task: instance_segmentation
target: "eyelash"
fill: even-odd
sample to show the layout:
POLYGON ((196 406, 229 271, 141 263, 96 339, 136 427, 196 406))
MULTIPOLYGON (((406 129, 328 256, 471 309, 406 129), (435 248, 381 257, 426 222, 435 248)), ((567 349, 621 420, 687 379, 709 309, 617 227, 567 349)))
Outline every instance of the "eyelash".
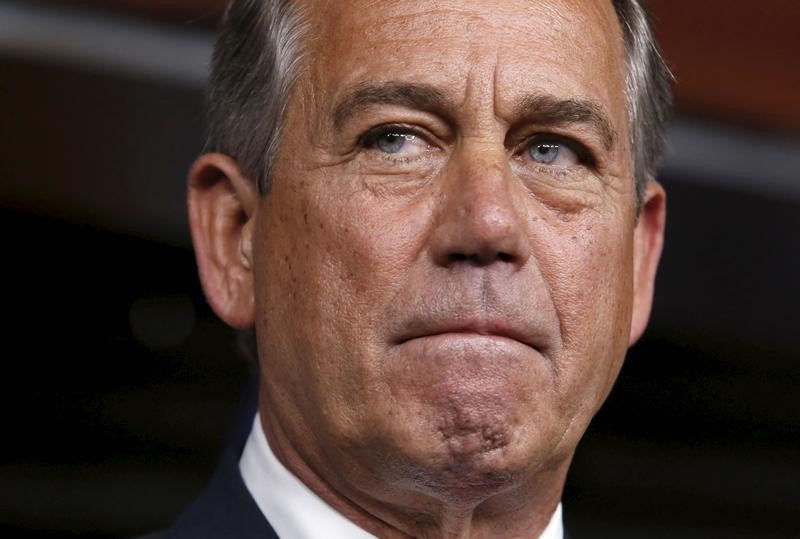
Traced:
MULTIPOLYGON (((578 163, 586 167, 595 168, 596 160, 591 150, 581 143, 571 138, 558 134, 543 132, 521 138, 521 143, 517 146, 519 149, 512 154, 518 156, 527 151, 530 146, 536 143, 550 142, 565 146, 575 153, 578 158, 578 163)), ((370 129, 358 139, 358 147, 364 149, 374 148, 379 137, 394 133, 412 135, 423 141, 428 141, 429 137, 412 127, 401 124, 385 124, 370 129)), ((533 164, 536 169, 556 177, 561 177, 570 174, 570 170, 539 164, 533 164)), ((381 158, 391 163, 404 164, 427 158, 425 154, 413 157, 396 157, 389 154, 383 154, 381 158)))
MULTIPOLYGON (((372 128, 359 137, 357 144, 359 149, 374 149, 380 137, 393 133, 409 135, 413 135, 423 141, 427 141, 428 137, 425 136, 416 129, 403 124, 386 124, 372 128)), ((400 157, 378 152, 373 152, 380 155, 380 159, 390 164, 401 165, 411 163, 425 158, 425 155, 420 155, 413 157, 400 157)))
POLYGON ((522 149, 514 153, 519 154, 525 152, 534 144, 553 143, 565 147, 574 152, 578 159, 579 164, 588 167, 594 167, 597 163, 594 155, 588 147, 572 138, 558 134, 552 133, 545 132, 527 136, 522 138, 522 142, 518 147, 522 149))

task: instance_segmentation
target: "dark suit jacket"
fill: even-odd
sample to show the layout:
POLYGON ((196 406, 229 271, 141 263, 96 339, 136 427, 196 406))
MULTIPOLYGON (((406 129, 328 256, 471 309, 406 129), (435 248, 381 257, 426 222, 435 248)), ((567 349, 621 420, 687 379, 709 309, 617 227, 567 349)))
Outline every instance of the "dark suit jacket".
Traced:
POLYGON ((237 420, 229 433, 230 445, 222 457, 208 485, 201 495, 168 529, 141 537, 138 539, 280 539, 261 512, 244 483, 239 470, 239 460, 251 429, 258 402, 257 377, 254 377, 243 392, 241 401, 238 406, 237 420))
POLYGON ((139 539, 278 539, 277 535, 263 515, 248 491, 241 477, 238 466, 239 457, 243 447, 234 447, 227 451, 205 491, 176 521, 171 528, 145 536, 139 539))

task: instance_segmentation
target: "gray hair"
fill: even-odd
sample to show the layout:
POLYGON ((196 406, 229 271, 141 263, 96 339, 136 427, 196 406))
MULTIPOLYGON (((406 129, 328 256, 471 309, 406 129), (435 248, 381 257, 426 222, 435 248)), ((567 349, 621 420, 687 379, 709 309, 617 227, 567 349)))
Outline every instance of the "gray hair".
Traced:
POLYGON ((305 33, 305 25, 293 0, 232 0, 227 9, 217 36, 206 97, 206 116, 208 135, 206 150, 221 152, 236 158, 247 175, 256 182, 262 195, 269 191, 273 168, 279 145, 284 113, 302 61, 302 39, 305 33))
MULTIPOLYGON (((233 0, 227 10, 220 28, 213 57, 207 99, 208 151, 219 151, 235 157, 248 175, 255 180, 262 195, 269 191, 273 168, 279 145, 285 109, 302 62, 303 40, 307 26, 293 0, 233 0)), ((666 126, 671 108, 671 75, 662 58, 653 34, 648 13, 639 0, 612 0, 622 28, 627 56, 626 94, 637 198, 637 203, 641 203, 648 180, 654 177, 663 153, 666 126)))
POLYGON ((656 177, 657 168, 663 156, 666 134, 666 126, 672 110, 671 74, 663 59, 651 27, 649 13, 639 0, 613 0, 613 4, 622 27, 626 47, 627 59, 626 94, 631 146, 636 187, 637 206, 641 206, 648 181, 656 177))

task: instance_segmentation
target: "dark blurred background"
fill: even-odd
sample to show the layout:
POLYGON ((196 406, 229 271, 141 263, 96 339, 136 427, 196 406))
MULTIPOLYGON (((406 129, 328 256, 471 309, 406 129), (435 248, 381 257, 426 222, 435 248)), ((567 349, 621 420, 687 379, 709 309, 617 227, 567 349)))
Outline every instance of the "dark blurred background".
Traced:
MULTIPOLYGON (((190 251, 183 197, 186 170, 202 146, 201 98, 213 29, 222 9, 220 0, 0 1, 0 226, 3 230, 3 374, 0 380, 2 427, 0 470, 0 537, 120 537, 166 525, 202 487, 232 426, 253 373, 238 356, 234 334, 214 318, 202 296, 190 251)), ((669 225, 652 322, 644 340, 632 350, 617 386, 579 449, 564 496, 567 526, 577 537, 800 538, 800 315, 800 4, 794 0, 661 0, 651 2, 665 55, 676 76, 677 115, 670 132, 670 149, 662 177, 669 193, 669 225)))

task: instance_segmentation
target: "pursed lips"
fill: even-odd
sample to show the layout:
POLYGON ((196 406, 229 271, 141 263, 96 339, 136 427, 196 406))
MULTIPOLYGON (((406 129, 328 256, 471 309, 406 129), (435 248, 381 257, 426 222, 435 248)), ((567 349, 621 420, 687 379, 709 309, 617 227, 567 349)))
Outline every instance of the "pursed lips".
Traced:
POLYGON ((404 334, 396 340, 396 344, 403 344, 414 339, 450 335, 478 336, 487 337, 498 337, 512 340, 539 351, 542 345, 532 332, 527 332, 519 327, 503 321, 491 320, 483 320, 481 321, 460 322, 446 321, 416 321, 412 323, 413 329, 404 334))

